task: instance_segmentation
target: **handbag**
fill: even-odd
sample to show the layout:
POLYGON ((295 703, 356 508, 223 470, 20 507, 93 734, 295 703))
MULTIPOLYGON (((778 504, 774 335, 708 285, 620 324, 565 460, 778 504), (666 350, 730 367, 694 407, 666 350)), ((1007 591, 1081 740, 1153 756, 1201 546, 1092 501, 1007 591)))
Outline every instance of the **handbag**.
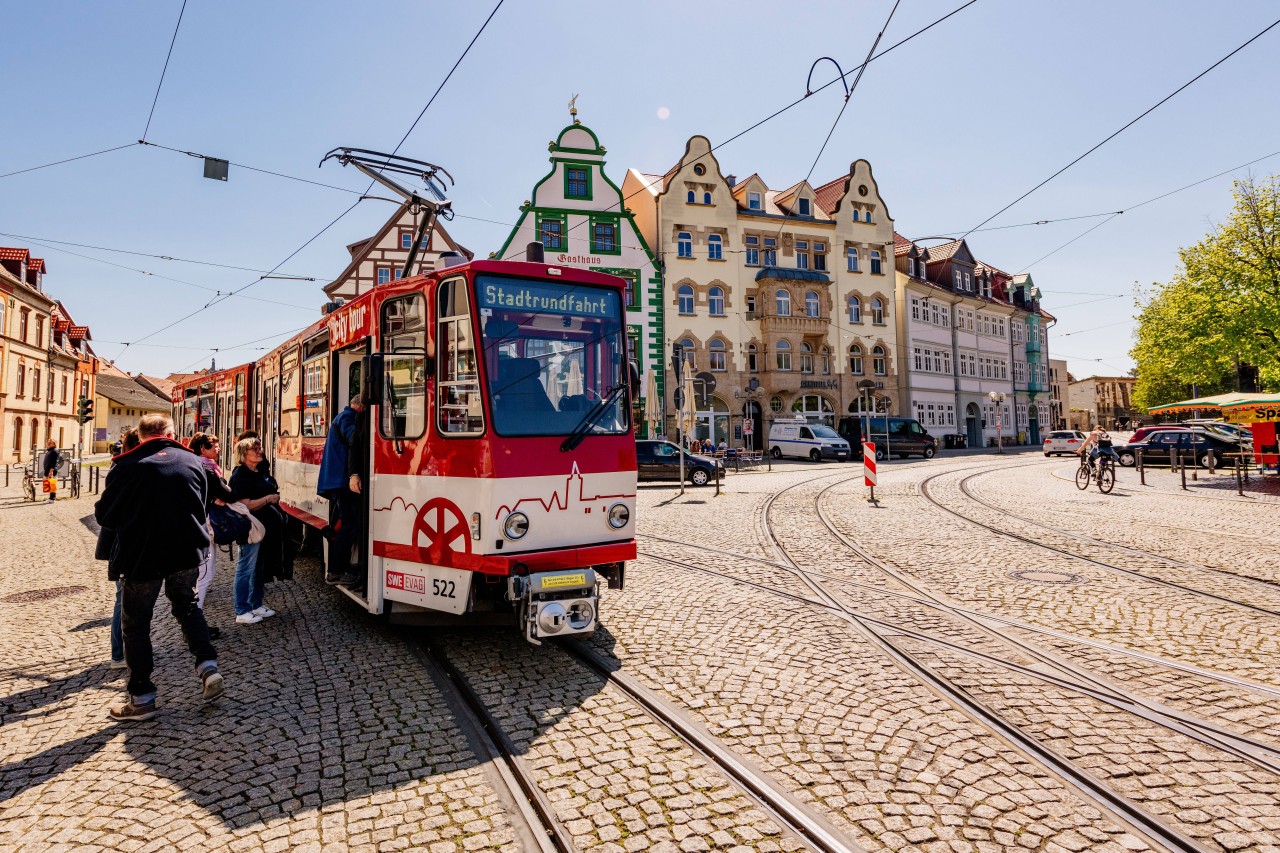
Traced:
POLYGON ((57 482, 56 478, 50 477, 45 477, 42 482, 42 493, 56 493, 57 489, 57 482))
MULTIPOLYGON (((245 540, 250 533, 252 529, 246 509, 243 514, 232 507, 237 504, 225 505, 214 504, 209 511, 209 521, 213 531, 214 542, 218 545, 227 545, 245 540)), ((238 504, 242 510, 244 504, 238 504)))

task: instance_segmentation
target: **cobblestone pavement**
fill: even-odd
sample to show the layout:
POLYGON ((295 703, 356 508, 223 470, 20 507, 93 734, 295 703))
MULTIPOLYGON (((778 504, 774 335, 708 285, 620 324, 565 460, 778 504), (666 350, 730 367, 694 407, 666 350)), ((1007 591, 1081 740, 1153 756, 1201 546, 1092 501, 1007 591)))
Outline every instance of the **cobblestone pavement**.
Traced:
POLYGON ((300 563, 297 582, 269 586, 266 600, 280 615, 250 627, 233 623, 230 595, 232 567, 224 560, 207 603, 210 621, 223 627, 219 659, 228 689, 224 698, 205 706, 175 620, 159 605, 153 627, 162 715, 154 722, 123 725, 108 720, 106 708, 124 698, 124 670, 109 670, 108 628, 114 594, 103 564, 91 561, 94 536, 80 518, 92 516, 92 498, 46 505, 4 503, 0 511, 0 659, 5 660, 0 692, 0 850, 69 850, 454 850, 517 849, 506 809, 471 752, 418 658, 383 626, 344 607, 316 577, 315 563, 300 563), (60 587, 70 594, 29 604, 6 603, 6 595, 60 587))
MULTIPOLYGON (((1280 610, 1274 507, 1133 487, 1126 469, 1116 495, 1080 492, 1060 477, 1068 465, 1025 454, 945 456, 928 462, 881 463, 878 508, 866 503, 855 464, 791 464, 727 477, 726 492, 643 484, 638 499, 641 557, 628 570, 626 590, 606 592, 594 648, 700 722, 710 733, 867 851, 1141 851, 1153 847, 1137 830, 936 693, 857 634, 779 559, 766 524, 790 556, 842 605, 897 628, 896 645, 1016 727, 1211 850, 1280 853, 1280 780, 1261 766, 1071 689, 1004 665, 1043 666, 1014 639, 1148 701, 1208 721, 1280 751, 1280 676, 1275 668, 1278 618, 1110 570, 991 533, 929 504, 919 484, 959 513, 1094 559, 1280 610), (845 536, 910 579, 914 589, 860 558, 825 527, 814 506, 823 490, 822 510, 845 536), (907 631, 947 640, 953 648, 905 635, 907 631), (1124 545, 1159 557, 1116 551, 1102 543, 1124 545), (1001 618, 975 625, 967 610, 1001 618), (1099 539, 1084 543, 1044 524, 1099 539)), ((207 603, 211 622, 224 628, 218 650, 229 693, 206 707, 173 619, 162 611, 153 625, 162 714, 155 723, 116 725, 104 710, 123 695, 124 676, 107 668, 111 586, 92 554, 91 498, 34 506, 16 502, 8 490, 0 499, 0 850, 519 850, 529 839, 494 768, 478 759, 443 690, 414 646, 419 634, 362 614, 319 580, 315 561, 301 560, 295 581, 269 587, 266 600, 281 614, 254 627, 233 624, 226 559, 207 603)), ((579 850, 796 850, 805 847, 688 744, 556 646, 528 647, 509 628, 440 634, 450 658, 491 710, 579 850)))

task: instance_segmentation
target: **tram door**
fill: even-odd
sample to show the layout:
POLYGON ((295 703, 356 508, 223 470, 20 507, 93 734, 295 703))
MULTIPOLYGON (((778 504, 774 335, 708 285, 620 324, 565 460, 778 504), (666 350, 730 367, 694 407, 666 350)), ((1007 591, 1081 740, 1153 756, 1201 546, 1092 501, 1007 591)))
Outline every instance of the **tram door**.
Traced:
MULTIPOLYGON (((350 464, 353 471, 359 475, 362 486, 360 499, 359 517, 364 520, 363 529, 357 539, 356 571, 367 574, 370 535, 368 500, 371 488, 370 463, 372 456, 372 438, 369 424, 370 412, 366 401, 366 409, 357 417, 357 429, 350 464)), ((352 396, 362 393, 361 378, 361 359, 369 350, 366 341, 333 354, 329 374, 332 379, 330 406, 335 416, 347 406, 352 396)))

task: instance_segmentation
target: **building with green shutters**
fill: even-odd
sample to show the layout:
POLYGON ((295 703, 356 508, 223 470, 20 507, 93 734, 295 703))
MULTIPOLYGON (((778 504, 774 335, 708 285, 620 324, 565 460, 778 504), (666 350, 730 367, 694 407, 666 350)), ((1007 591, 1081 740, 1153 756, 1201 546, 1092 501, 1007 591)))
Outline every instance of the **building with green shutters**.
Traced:
MULTIPOLYGON (((604 171, 606 150, 593 131, 578 122, 575 109, 573 123, 563 129, 549 146, 551 170, 535 184, 531 197, 522 204, 518 221, 500 250, 489 257, 507 260, 523 259, 528 243, 539 240, 545 246, 545 263, 600 271, 619 276, 627 282, 626 306, 630 353, 643 379, 651 369, 656 377, 659 399, 663 393, 662 320, 662 279, 652 251, 637 228, 620 189, 604 171)), ((637 434, 644 435, 648 427, 642 423, 643 399, 636 401, 637 434)), ((642 395, 648 383, 642 381, 642 395)))

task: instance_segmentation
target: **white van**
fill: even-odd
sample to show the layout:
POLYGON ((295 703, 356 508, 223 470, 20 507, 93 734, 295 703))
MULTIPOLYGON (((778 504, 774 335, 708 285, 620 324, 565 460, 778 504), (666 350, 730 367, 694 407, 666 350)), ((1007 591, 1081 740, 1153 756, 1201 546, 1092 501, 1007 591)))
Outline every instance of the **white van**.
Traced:
POLYGON ((787 456, 797 458, 807 458, 817 462, 826 457, 843 461, 850 458, 850 445, 833 429, 822 424, 811 423, 803 419, 779 419, 772 423, 769 435, 772 456, 777 460, 787 456))

